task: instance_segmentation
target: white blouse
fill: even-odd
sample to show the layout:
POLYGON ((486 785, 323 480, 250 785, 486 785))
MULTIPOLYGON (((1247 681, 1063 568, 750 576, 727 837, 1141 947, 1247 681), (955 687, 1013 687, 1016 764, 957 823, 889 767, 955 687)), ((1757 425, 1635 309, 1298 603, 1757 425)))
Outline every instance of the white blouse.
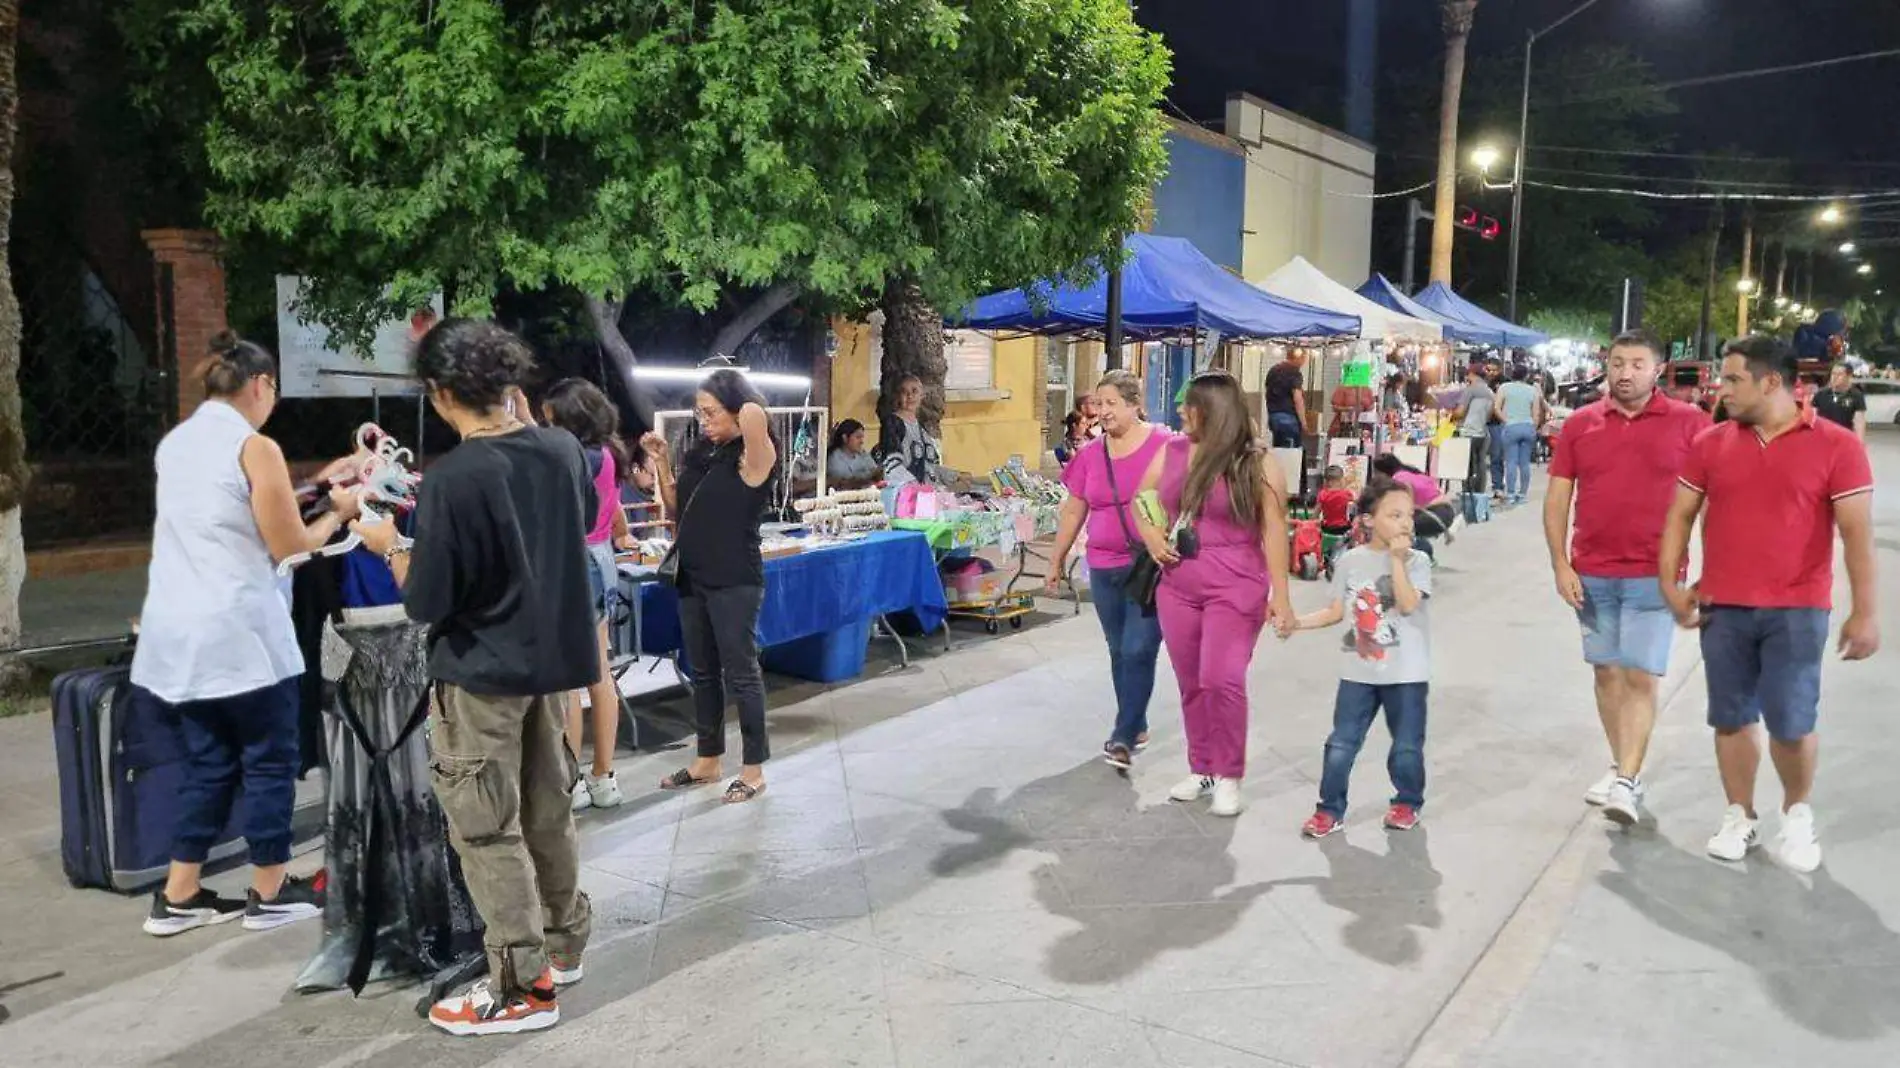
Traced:
POLYGON ((240 451, 256 430, 229 404, 208 399, 186 420, 166 435, 156 451, 157 515, 147 589, 130 681, 172 704, 228 697, 263 689, 303 672, 304 666, 290 615, 289 580, 280 578, 252 511, 250 483, 241 466, 240 451))

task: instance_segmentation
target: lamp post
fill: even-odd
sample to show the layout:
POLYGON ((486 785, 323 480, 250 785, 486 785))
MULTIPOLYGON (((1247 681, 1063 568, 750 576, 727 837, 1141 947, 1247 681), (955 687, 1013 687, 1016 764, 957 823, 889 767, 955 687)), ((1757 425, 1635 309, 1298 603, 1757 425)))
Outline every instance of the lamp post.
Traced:
POLYGON ((1511 228, 1507 266, 1507 320, 1517 322, 1520 246, 1523 217, 1524 177, 1528 136, 1528 118, 1533 52, 1539 38, 1547 36, 1595 4, 1599 0, 1585 0, 1576 7, 1543 29, 1529 32, 1526 41, 1520 112, 1520 119, 1512 182, 1511 228))

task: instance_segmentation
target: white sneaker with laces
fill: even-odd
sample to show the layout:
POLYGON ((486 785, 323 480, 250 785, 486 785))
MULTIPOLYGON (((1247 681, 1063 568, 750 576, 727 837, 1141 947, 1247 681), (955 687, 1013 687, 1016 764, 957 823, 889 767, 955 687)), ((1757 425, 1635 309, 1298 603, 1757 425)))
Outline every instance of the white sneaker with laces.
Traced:
POLYGON ((1241 795, 1241 779, 1221 777, 1214 780, 1213 797, 1209 810, 1210 814, 1221 817, 1234 817, 1239 815, 1244 807, 1241 795))
POLYGON ((1614 782, 1602 807, 1605 815, 1609 820, 1625 828, 1635 825, 1639 819, 1639 785, 1632 780, 1619 777, 1614 782))
POLYGON ((1594 806, 1602 806, 1607 802, 1611 788, 1615 785, 1618 777, 1618 768, 1612 763, 1607 773, 1587 790, 1584 796, 1585 803, 1594 806))
POLYGON ((1784 812, 1775 850, 1782 864, 1796 872, 1811 873, 1819 867, 1821 862, 1821 850, 1815 830, 1813 810, 1807 803, 1796 803, 1784 812))
POLYGON ((1185 803, 1196 801, 1215 788, 1215 780, 1212 776, 1200 775, 1191 775, 1170 789, 1169 795, 1172 800, 1185 803))
POLYGON ((619 806, 625 802, 625 798, 618 784, 615 772, 611 770, 604 776, 596 777, 590 773, 584 777, 583 782, 592 807, 605 809, 619 806))
POLYGON ((1710 838, 1707 844, 1707 854, 1717 859, 1728 861, 1740 861, 1758 844, 1757 821, 1749 816, 1741 805, 1729 805, 1725 811, 1722 824, 1716 834, 1710 838))
POLYGON ((578 813, 593 806, 593 800, 584 777, 573 785, 571 796, 571 811, 578 813))

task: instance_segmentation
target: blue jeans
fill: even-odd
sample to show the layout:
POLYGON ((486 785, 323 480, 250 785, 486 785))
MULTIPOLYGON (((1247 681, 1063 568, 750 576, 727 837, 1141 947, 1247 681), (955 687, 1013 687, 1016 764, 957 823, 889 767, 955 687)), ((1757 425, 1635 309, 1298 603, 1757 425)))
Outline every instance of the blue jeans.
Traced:
POLYGON ((1531 472, 1531 457, 1537 434, 1535 425, 1531 423, 1510 423, 1502 427, 1501 435, 1504 452, 1504 490, 1508 498, 1522 500, 1527 496, 1531 472))
POLYGON ((1292 412, 1276 411, 1268 414, 1267 426, 1274 448, 1288 448, 1303 447, 1304 431, 1298 416, 1292 412))
POLYGON ((1426 777, 1423 755, 1429 683, 1401 683, 1377 685, 1341 680, 1338 685, 1333 729, 1326 742, 1318 808, 1338 819, 1344 819, 1351 770, 1371 724, 1383 707, 1392 742, 1387 766, 1395 791, 1391 803, 1423 808, 1426 777))
POLYGON ((1090 584, 1093 603, 1109 649, 1111 673, 1117 705, 1115 724, 1109 740, 1133 749, 1138 736, 1148 731, 1147 710, 1154 686, 1157 658, 1163 640, 1158 615, 1132 602, 1124 590, 1130 568, 1091 569, 1090 584))
POLYGON ((283 864, 290 859, 296 776, 300 759, 299 727, 300 677, 292 677, 272 686, 225 698, 174 705, 187 755, 186 779, 178 797, 178 809, 173 835, 173 861, 201 864, 229 825, 234 804, 242 798, 244 818, 242 825, 252 864, 260 866, 283 864))

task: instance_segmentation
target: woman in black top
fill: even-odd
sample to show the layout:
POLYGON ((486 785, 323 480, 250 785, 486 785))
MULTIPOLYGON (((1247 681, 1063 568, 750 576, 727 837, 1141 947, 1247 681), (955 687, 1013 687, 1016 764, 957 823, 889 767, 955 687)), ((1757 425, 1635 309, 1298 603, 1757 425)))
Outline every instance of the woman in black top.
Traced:
POLYGON ((722 368, 704 379, 695 399, 700 435, 684 453, 676 479, 663 437, 649 432, 641 443, 656 465, 659 495, 675 519, 682 636, 693 682, 697 732, 697 759, 661 782, 664 789, 681 789, 712 782, 720 776, 725 746, 724 716, 728 697, 737 705, 743 746, 742 770, 725 791, 726 802, 748 802, 765 788, 762 765, 770 757, 765 722, 765 693, 755 634, 765 588, 759 528, 777 461, 777 449, 771 437, 763 397, 739 371, 722 368))

